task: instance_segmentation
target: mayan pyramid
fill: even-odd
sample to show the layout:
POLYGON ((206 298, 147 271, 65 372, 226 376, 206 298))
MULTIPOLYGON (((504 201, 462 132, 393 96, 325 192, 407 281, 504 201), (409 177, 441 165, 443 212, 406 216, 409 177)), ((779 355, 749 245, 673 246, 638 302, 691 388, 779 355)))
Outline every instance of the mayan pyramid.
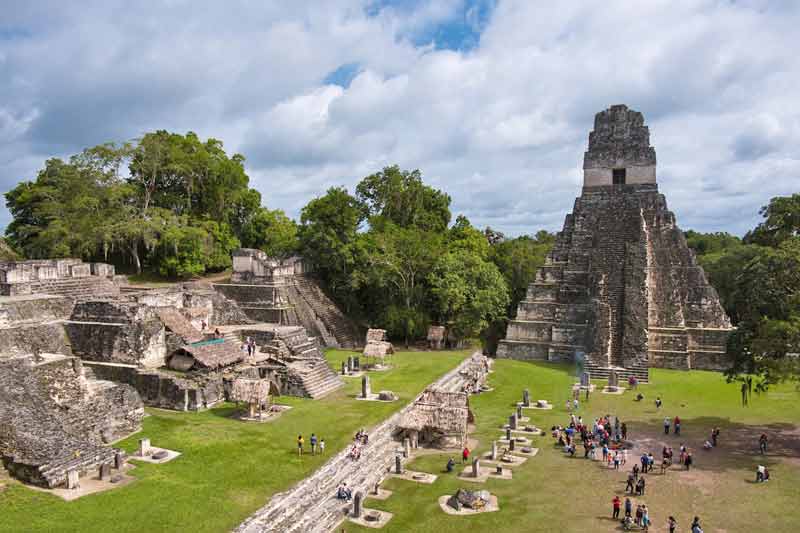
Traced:
POLYGON ((617 104, 597 114, 584 157, 584 182, 581 196, 577 198, 544 265, 538 271, 507 330, 506 338, 500 342, 496 356, 513 359, 579 362, 595 377, 606 377, 613 368, 622 378, 634 374, 641 380, 648 380, 650 367, 689 369, 721 369, 726 367, 726 341, 732 326, 702 268, 698 264, 656 183, 656 155, 642 114, 617 104))

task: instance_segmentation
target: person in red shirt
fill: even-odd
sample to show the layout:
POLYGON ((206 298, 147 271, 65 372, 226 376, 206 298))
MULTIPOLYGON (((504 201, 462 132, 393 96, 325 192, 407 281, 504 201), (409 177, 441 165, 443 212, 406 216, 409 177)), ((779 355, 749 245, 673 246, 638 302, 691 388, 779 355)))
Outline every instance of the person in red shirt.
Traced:
POLYGON ((470 453, 469 449, 466 447, 465 446, 462 452, 462 463, 466 463, 469 457, 470 453))
POLYGON ((612 501, 613 508, 612 517, 613 519, 617 519, 619 518, 621 502, 620 498, 617 496, 615 496, 612 501))
POLYGON ((680 435, 681 425, 681 421, 680 419, 677 415, 674 419, 674 433, 677 437, 678 436, 680 435))

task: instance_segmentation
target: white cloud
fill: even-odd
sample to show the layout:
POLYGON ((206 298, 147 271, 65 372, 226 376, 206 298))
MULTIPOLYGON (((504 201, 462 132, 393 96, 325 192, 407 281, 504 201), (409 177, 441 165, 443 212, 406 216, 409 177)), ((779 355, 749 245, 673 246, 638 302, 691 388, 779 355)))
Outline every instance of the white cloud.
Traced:
POLYGON ((274 2, 268 4, 172 2, 161 5, 104 2, 78 10, 59 2, 9 10, 7 38, 0 37, 0 92, 6 96, 0 110, 0 156, 5 163, 0 182, 7 190, 22 178, 31 178, 49 155, 67 155, 93 143, 133 138, 152 128, 188 130, 222 139, 228 149, 244 152, 251 177, 269 205, 296 215, 307 201, 334 184, 352 186, 362 177, 390 163, 422 170, 428 181, 452 194, 454 211, 465 213, 475 224, 491 226, 513 234, 559 228, 580 189, 582 157, 595 112, 620 102, 644 112, 658 156, 660 184, 682 227, 742 233, 756 222, 758 208, 772 196, 797 192, 800 111, 795 97, 800 78, 795 29, 800 21, 798 3, 693 1, 549 3, 500 1, 482 28, 479 45, 464 53, 414 45, 411 40, 463 15, 468 23, 479 24, 469 2, 414 1, 408 6, 377 9, 371 1, 274 2), (326 75, 345 64, 358 64, 360 71, 347 88, 322 84, 326 75))

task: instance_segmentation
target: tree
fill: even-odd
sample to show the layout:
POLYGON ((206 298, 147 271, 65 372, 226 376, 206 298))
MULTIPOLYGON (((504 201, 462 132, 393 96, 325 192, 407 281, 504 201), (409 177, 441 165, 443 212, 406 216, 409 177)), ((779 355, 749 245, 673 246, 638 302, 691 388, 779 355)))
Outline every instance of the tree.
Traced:
POLYGON ((400 227, 387 223, 380 232, 371 232, 368 248, 368 267, 373 284, 382 289, 389 289, 397 299, 398 305, 402 311, 399 315, 405 323, 401 327, 406 346, 421 322, 421 306, 424 296, 426 279, 433 265, 441 245, 441 236, 435 233, 400 227))
POLYGON ((476 337, 487 328, 491 323, 504 315, 510 299, 507 285, 501 273, 494 264, 485 260, 476 253, 463 249, 447 253, 439 257, 428 277, 435 310, 443 324, 447 324, 450 336, 460 340, 476 337))
POLYGON ((358 231, 364 215, 363 206, 342 187, 329 188, 324 196, 311 200, 301 211, 301 224, 298 230, 299 245, 302 254, 335 298, 349 308, 352 303, 349 293, 350 277, 355 269, 361 252, 358 231))
POLYGON ((778 197, 772 198, 767 206, 763 206, 759 212, 765 219, 753 230, 745 235, 745 242, 759 244, 765 246, 776 246, 787 239, 800 235, 800 192, 787 197, 778 197))
POLYGON ((272 210, 264 208, 258 208, 245 225, 242 232, 242 242, 245 247, 261 249, 271 257, 286 258, 297 252, 299 245, 297 224, 280 209, 272 210))
POLYGON ((403 228, 417 228, 424 231, 445 232, 452 216, 449 209, 451 200, 448 195, 423 183, 421 171, 401 171, 397 165, 385 168, 381 171, 364 178, 356 187, 356 196, 361 203, 372 226, 379 226, 385 221, 403 228))

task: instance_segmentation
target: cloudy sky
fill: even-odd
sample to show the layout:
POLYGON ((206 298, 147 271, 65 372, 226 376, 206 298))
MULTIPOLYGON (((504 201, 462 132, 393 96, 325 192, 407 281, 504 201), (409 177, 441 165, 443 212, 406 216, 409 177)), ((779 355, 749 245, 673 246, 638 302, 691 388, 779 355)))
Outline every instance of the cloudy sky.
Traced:
MULTIPOLYGON (((47 157, 68 155, 102 142, 130 140, 156 128, 216 137, 247 158, 247 171, 269 208, 279 207, 294 217, 307 201, 335 185, 353 186, 362 177, 392 163, 422 170, 426 181, 451 193, 455 213, 465 213, 478 227, 488 225, 512 235, 559 228, 580 189, 582 157, 594 113, 618 102, 644 112, 658 156, 658 180, 682 227, 741 234, 757 222, 757 209, 772 197, 800 191, 800 3, 792 0, 658 1, 357 0, 210 2, 172 0, 161 2, 0 0, 0 190, 6 191, 21 180, 32 179, 47 157)), ((9 213, 0 210, 0 227, 8 223, 9 213)))

